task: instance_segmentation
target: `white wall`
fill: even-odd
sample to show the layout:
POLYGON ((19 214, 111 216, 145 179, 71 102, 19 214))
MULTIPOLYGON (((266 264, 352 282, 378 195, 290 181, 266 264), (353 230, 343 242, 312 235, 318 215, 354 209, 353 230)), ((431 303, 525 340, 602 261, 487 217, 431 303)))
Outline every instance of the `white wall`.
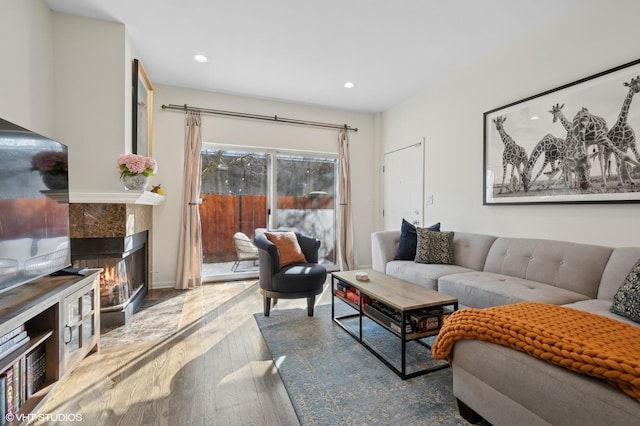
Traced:
MULTIPOLYGON (((490 110, 640 58, 640 26, 636 23, 640 12, 640 2, 632 0, 601 1, 587 0, 558 20, 532 33, 443 81, 426 88, 383 114, 381 120, 382 148, 385 152, 421 137, 426 137, 425 172, 425 193, 434 195, 434 204, 425 206, 425 222, 441 221, 444 229, 492 234, 502 236, 545 238, 614 246, 638 245, 640 241, 640 204, 483 206, 483 112, 490 110)), ((381 229, 381 220, 376 226, 381 229)))
MULTIPOLYGON (((358 128, 358 132, 350 132, 352 171, 352 184, 356 255, 356 263, 361 266, 371 265, 370 234, 373 230, 374 216, 375 183, 374 172, 375 156, 377 151, 373 115, 244 97, 159 85, 154 85, 153 140, 153 155, 159 164, 158 174, 152 179, 153 184, 162 183, 167 199, 163 204, 154 208, 154 287, 172 287, 175 281, 180 220, 182 205, 182 183, 184 164, 184 113, 160 109, 162 104, 186 104, 197 107, 250 113, 348 125, 358 128)), ((203 142, 233 144, 247 146, 338 153, 338 131, 261 121, 206 115, 202 115, 203 142)))
POLYGON ((126 145, 131 146, 131 118, 126 113, 131 97, 131 71, 127 76, 126 67, 131 67, 127 57, 127 45, 124 25, 59 13, 53 13, 54 31, 55 137, 69 146, 70 177, 70 192, 86 192, 105 193, 122 191, 123 187, 116 166, 117 157, 125 153, 126 145))
POLYGON ((53 90, 53 45, 51 12, 45 4, 41 1, 0 0, 0 117, 26 128, 49 137, 54 137, 53 90))

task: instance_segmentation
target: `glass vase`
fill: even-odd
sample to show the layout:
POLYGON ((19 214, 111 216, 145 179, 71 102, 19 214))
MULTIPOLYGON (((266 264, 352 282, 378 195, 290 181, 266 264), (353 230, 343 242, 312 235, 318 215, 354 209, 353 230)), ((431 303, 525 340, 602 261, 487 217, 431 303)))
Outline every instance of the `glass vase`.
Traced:
POLYGON ((123 179, 124 185, 127 190, 132 190, 143 191, 146 189, 148 182, 148 176, 140 174, 136 174, 138 175, 133 175, 129 176, 125 175, 122 179, 123 179))
POLYGON ((53 190, 64 190, 68 189, 68 178, 67 173, 54 173, 48 172, 42 174, 42 178, 45 185, 48 189, 53 190))

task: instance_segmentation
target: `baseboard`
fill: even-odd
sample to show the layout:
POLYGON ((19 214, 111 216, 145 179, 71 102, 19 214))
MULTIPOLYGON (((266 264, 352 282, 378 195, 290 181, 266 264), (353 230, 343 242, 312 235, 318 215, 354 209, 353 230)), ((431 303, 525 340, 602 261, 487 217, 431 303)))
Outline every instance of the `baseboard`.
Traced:
POLYGON ((175 288, 175 281, 163 281, 159 282, 154 280, 153 284, 150 289, 152 290, 159 289, 171 289, 175 288))

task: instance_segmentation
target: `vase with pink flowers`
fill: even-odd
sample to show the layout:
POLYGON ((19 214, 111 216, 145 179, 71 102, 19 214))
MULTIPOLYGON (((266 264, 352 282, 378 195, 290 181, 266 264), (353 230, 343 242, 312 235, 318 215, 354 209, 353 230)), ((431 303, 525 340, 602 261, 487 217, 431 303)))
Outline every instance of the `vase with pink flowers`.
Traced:
POLYGON ((127 154, 118 157, 117 162, 119 172, 122 179, 127 190, 145 190, 148 184, 148 178, 156 173, 157 169, 157 162, 151 158, 136 154, 127 154))
POLYGON ((68 188, 68 160, 66 152, 58 151, 45 151, 37 154, 32 158, 32 170, 39 172, 46 187, 52 190, 63 190, 68 188))

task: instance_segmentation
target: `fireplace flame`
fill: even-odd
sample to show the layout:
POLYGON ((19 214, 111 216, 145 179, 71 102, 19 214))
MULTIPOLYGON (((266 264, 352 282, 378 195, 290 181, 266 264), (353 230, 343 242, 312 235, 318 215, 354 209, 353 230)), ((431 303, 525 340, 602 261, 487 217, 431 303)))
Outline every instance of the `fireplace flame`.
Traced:
POLYGON ((108 265, 103 267, 103 271, 100 276, 100 290, 101 306, 112 306, 122 304, 128 300, 131 294, 131 285, 129 277, 127 273, 126 266, 124 261, 120 261, 114 266, 108 265))

